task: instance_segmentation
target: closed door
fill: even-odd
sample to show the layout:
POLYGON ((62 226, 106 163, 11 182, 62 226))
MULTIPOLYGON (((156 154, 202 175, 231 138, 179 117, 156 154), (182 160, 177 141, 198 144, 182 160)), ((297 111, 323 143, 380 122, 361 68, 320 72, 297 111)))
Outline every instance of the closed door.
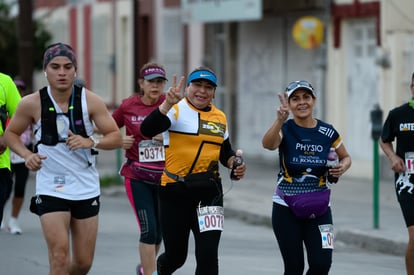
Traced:
POLYGON ((377 46, 376 41, 375 20, 356 20, 349 23, 349 27, 344 40, 344 46, 346 50, 348 91, 347 92, 348 103, 347 110, 347 127, 345 135, 346 139, 346 146, 353 159, 366 160, 372 159, 372 155, 373 141, 371 137, 371 131, 370 112, 373 108, 375 104, 379 102, 379 93, 378 88, 379 78, 379 69, 375 62, 375 58, 377 46))

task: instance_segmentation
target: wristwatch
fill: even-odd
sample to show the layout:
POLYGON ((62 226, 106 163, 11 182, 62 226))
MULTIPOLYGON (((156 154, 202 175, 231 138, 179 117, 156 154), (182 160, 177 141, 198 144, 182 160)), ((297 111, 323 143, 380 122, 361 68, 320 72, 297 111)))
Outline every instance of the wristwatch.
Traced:
POLYGON ((92 148, 95 149, 96 149, 96 147, 99 143, 99 139, 95 138, 93 135, 88 137, 93 141, 93 145, 92 148))

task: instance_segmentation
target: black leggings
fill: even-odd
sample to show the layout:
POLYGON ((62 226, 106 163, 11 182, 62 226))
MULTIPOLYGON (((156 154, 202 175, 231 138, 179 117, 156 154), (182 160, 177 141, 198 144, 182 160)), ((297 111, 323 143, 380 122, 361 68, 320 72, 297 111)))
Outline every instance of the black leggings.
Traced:
POLYGON ((0 221, 2 221, 3 217, 3 213, 4 207, 6 202, 13 183, 10 170, 7 168, 0 168, 0 221))
POLYGON ((223 206, 222 189, 221 183, 212 183, 212 187, 204 188, 186 188, 182 182, 177 184, 164 186, 160 187, 160 214, 165 252, 158 257, 157 264, 157 270, 160 275, 170 275, 185 263, 188 251, 188 245, 190 230, 192 231, 194 237, 196 250, 195 255, 197 264, 195 275, 218 275, 218 248, 221 235, 221 231, 209 231, 200 233, 199 229, 197 213, 196 209, 199 205, 204 206, 223 206))
POLYGON ((304 270, 304 255, 303 244, 305 244, 309 268, 306 275, 323 275, 328 274, 332 263, 332 249, 322 248, 321 234, 319 230, 319 225, 332 225, 332 216, 330 207, 327 213, 320 217, 314 219, 304 220, 296 218, 290 208, 273 202, 272 222, 274 233, 277 239, 284 263, 284 275, 302 275, 304 270))
MULTIPOLYGON (((16 164, 11 164, 12 175, 14 176, 14 197, 20 198, 24 198, 26 184, 28 179, 29 173, 29 171, 25 164, 26 163, 18 163, 16 164)), ((8 193, 7 198, 8 199, 9 199, 12 189, 11 187, 8 193)))

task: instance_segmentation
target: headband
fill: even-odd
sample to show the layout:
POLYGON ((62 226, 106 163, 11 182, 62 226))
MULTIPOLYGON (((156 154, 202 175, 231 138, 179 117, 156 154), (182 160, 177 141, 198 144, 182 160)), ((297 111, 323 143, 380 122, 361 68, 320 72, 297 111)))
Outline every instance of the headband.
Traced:
POLYGON ((77 68, 77 63, 75 55, 71 47, 68 45, 61 43, 57 43, 52 45, 47 48, 44 54, 43 67, 44 70, 52 59, 58 56, 65 56, 70 59, 76 70, 77 68))

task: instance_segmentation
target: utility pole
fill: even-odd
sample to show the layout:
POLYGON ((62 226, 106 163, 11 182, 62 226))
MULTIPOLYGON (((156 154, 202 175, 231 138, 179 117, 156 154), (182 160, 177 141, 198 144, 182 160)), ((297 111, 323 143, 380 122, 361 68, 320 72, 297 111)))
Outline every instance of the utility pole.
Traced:
POLYGON ((372 109, 370 115, 372 126, 371 133, 373 141, 373 154, 374 152, 373 159, 373 225, 374 229, 379 229, 379 179, 380 181, 379 172, 379 159, 378 144, 378 140, 381 136, 382 124, 382 111, 380 108, 379 104, 375 104, 373 110, 372 109))
POLYGON ((116 32, 117 34, 117 0, 112 0, 111 5, 112 3, 112 15, 111 19, 112 27, 112 49, 111 64, 112 86, 112 97, 111 108, 115 110, 117 103, 117 63, 116 54, 117 50, 116 45, 117 37, 116 32))
POLYGON ((139 92, 140 87, 139 87, 137 82, 136 79, 139 74, 139 67, 141 63, 140 60, 140 49, 139 44, 140 46, 139 28, 140 30, 139 21, 140 21, 139 14, 139 10, 140 0, 133 0, 133 41, 134 53, 133 72, 134 72, 132 80, 134 81, 133 86, 135 92, 139 92))
POLYGON ((34 35, 33 10, 33 1, 23 0, 18 0, 19 8, 17 32, 18 46, 18 55, 19 75, 24 82, 26 83, 27 87, 27 91, 33 91, 33 74, 34 68, 33 60, 34 44, 34 35))

